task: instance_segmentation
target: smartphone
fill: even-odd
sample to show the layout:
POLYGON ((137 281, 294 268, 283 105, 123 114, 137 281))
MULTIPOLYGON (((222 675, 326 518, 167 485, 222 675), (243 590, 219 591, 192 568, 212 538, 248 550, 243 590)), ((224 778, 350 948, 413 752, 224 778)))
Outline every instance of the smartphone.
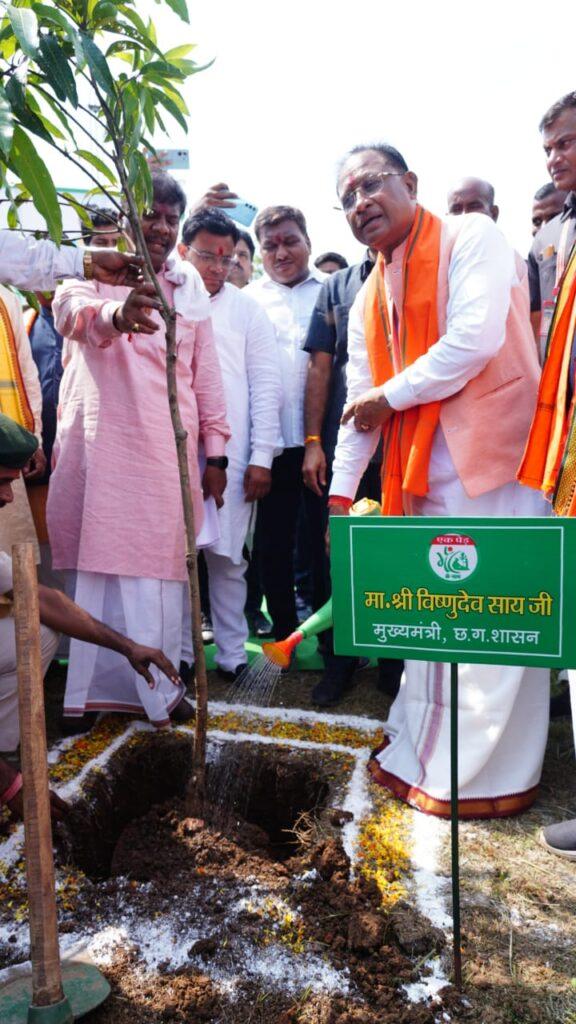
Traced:
POLYGON ((235 202, 234 206, 224 210, 225 214, 247 228, 251 225, 258 211, 255 205, 238 198, 235 202))

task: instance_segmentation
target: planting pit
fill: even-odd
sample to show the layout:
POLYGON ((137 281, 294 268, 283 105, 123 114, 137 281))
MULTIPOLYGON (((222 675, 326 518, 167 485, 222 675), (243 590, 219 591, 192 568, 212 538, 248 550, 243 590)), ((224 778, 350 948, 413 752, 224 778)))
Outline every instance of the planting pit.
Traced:
MULTIPOLYGON (((157 1024, 163 1022, 234 1024, 428 1024, 438 1021, 464 1019, 465 1010, 450 990, 432 1005, 409 1003, 404 987, 421 979, 423 958, 439 948, 439 935, 414 918, 421 945, 413 959, 401 944, 411 910, 386 910, 382 903, 382 883, 352 870, 348 854, 358 838, 367 790, 365 763, 370 749, 238 732, 234 737, 212 729, 208 753, 208 801, 205 819, 188 818, 183 798, 191 769, 191 737, 187 729, 160 734, 135 725, 113 741, 114 753, 83 777, 82 788, 74 800, 70 825, 58 835, 56 858, 61 945, 64 952, 82 945, 112 983, 111 999, 87 1018, 88 1024, 157 1024)), ((6 868, 0 920, 0 966, 20 962, 28 954, 25 892, 12 837, 12 865, 6 868)))

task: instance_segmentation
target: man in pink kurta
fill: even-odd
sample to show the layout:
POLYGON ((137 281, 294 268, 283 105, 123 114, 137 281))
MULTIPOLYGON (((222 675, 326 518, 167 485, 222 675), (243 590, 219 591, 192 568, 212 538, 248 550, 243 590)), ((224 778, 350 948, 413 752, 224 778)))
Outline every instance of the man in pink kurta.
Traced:
MULTIPOLYGON (((101 614, 120 631, 161 647, 177 665, 180 660, 182 609, 186 587, 185 537, 175 445, 167 396, 164 324, 149 285, 131 290, 92 282, 67 281, 58 289, 53 305, 56 329, 65 337, 59 418, 47 512, 54 567, 77 571, 75 598, 93 613, 101 614)), ((178 184, 166 174, 154 175, 154 204, 142 222, 148 248, 167 300, 176 310, 178 395, 183 423, 188 433, 188 461, 197 533, 203 524, 205 494, 221 505, 226 475, 218 464, 229 436, 219 364, 212 336, 209 301, 198 276, 191 266, 169 259, 186 201, 178 184), (201 480, 198 459, 198 444, 202 444, 208 464, 201 480)), ((65 716, 75 717, 97 710, 144 711, 155 725, 166 726, 183 696, 157 676, 153 692, 113 654, 73 641, 64 706, 65 716)))

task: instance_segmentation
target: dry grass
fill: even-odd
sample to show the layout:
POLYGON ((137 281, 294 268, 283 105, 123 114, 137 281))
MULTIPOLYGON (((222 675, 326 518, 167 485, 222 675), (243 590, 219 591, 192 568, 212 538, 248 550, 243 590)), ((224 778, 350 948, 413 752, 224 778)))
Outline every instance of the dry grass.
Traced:
MULTIPOLYGON (((479 1020, 496 1024, 576 1024, 576 864, 550 856, 537 841, 541 826, 565 817, 576 816, 576 775, 570 721, 552 725, 540 797, 530 812, 517 818, 462 824, 461 831, 462 926, 464 937, 466 990, 474 1004, 481 1008, 479 1020)), ((449 870, 447 849, 445 867, 449 870)))

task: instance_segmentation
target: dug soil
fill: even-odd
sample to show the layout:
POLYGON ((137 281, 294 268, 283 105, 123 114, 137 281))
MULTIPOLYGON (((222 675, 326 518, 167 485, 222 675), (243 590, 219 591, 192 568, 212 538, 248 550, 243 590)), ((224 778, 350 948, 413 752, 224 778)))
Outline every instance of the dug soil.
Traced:
MULTIPOLYGON (((349 861, 338 838, 328 838, 284 860, 278 860, 278 851, 260 827, 237 820, 234 830, 226 832, 185 815, 183 803, 174 799, 126 827, 113 853, 110 880, 94 884, 86 910, 108 920, 110 904, 115 902, 120 911, 115 918, 167 923, 172 949, 145 948, 161 940, 159 928, 140 929, 136 940, 116 949, 111 965, 103 970, 113 985, 113 995, 103 1007, 86 1018, 91 1024, 149 1024, 159 1021, 261 1024, 430 1024, 442 1018, 442 1004, 431 1008, 409 1004, 400 986, 416 978, 415 962, 399 946, 397 928, 409 931, 396 915, 388 916, 381 910, 379 893, 362 878, 351 882, 349 861)), ((433 946, 439 940, 430 929, 423 945, 433 946)), ((422 952, 422 925, 418 921, 414 930, 422 952)))

